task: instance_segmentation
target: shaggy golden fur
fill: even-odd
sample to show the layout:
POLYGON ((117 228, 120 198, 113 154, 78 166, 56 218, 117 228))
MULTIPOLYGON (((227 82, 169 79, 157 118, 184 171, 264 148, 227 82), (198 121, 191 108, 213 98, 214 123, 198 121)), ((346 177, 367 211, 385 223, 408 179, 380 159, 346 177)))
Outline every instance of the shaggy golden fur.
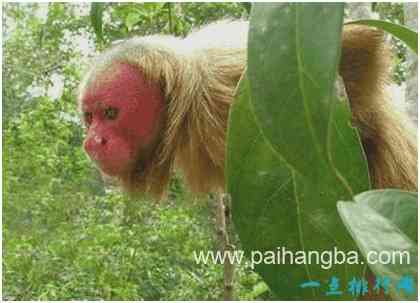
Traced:
POLYGON ((368 160, 370 173, 374 188, 398 188, 417 192, 417 148, 414 134, 410 132, 408 119, 397 111, 393 109, 388 97, 384 88, 389 80, 390 61, 392 57, 390 51, 384 43, 383 32, 372 28, 358 25, 350 25, 344 27, 341 62, 339 71, 344 81, 352 110, 354 125, 359 129, 362 139, 363 146, 368 160))
MULTIPOLYGON (((167 105, 160 140, 153 149, 151 159, 138 159, 138 167, 129 180, 124 182, 123 186, 130 191, 145 191, 158 196, 164 193, 175 165, 183 171, 187 182, 193 192, 202 193, 224 189, 224 182, 225 141, 229 109, 234 97, 235 89, 246 64, 246 51, 248 23, 239 21, 214 23, 196 32, 183 39, 166 36, 151 36, 131 39, 114 46, 96 59, 81 86, 81 93, 101 75, 109 72, 114 62, 126 62, 137 66, 148 80, 160 83, 167 105)), ((342 55, 339 73, 342 75, 350 101, 355 125, 360 129, 364 148, 366 152, 374 187, 378 188, 391 187, 417 191, 417 149, 414 141, 405 130, 396 112, 391 109, 384 92, 384 86, 388 78, 389 60, 389 53, 383 42, 383 36, 380 31, 363 26, 351 25, 344 27, 342 55)))

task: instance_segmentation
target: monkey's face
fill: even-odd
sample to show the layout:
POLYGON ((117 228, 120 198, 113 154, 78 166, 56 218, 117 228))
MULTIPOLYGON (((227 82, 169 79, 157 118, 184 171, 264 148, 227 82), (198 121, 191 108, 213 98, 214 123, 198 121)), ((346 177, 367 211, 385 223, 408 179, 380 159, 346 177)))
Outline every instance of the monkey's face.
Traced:
POLYGON ((158 135, 158 129, 161 113, 164 106, 163 99, 158 86, 147 82, 137 68, 125 63, 116 63, 96 78, 83 94, 81 100, 84 119, 87 129, 87 135, 83 146, 91 159, 95 161, 103 172, 108 175, 120 177, 126 176, 135 169, 135 164, 143 157, 149 156, 150 147, 158 135))

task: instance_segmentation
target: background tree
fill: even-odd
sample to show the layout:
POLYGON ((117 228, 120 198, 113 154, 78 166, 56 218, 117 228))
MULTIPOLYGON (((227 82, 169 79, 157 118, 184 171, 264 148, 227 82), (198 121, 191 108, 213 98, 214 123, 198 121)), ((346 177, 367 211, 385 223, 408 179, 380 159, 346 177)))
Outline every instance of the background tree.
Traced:
MULTIPOLYGON (((94 29, 91 25, 90 4, 47 3, 41 4, 3 3, 3 34, 3 172, 3 299, 11 300, 36 299, 60 300, 81 299, 149 300, 194 298, 211 300, 220 298, 223 290, 223 269, 221 265, 195 263, 193 251, 217 250, 212 211, 207 202, 192 199, 179 175, 172 180, 168 201, 162 205, 132 200, 110 186, 105 187, 92 163, 88 161, 81 148, 83 130, 76 108, 76 89, 87 61, 108 42, 134 35, 156 33, 183 35, 194 26, 222 18, 236 18, 246 14, 246 8, 239 4, 143 4, 110 4, 103 7, 103 21, 104 42, 98 43, 94 29)), ((244 265, 237 270, 235 285, 237 297, 243 299, 268 298, 269 294, 257 275, 244 265)))
POLYGON ((368 19, 372 18, 372 14, 371 3, 365 2, 367 3, 363 2, 357 3, 358 2, 354 2, 352 3, 348 3, 347 6, 347 17, 353 20, 364 19, 368 19))

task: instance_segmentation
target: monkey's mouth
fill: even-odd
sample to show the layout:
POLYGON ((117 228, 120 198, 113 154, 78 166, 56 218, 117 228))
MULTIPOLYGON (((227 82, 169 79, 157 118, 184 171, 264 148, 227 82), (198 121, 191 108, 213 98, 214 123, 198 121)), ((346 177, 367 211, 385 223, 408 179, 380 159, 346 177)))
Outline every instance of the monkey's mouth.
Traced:
POLYGON ((96 152, 89 156, 97 167, 104 173, 109 176, 114 177, 120 177, 129 174, 131 169, 133 165, 132 161, 130 161, 130 157, 121 155, 118 157, 114 155, 106 153, 100 153, 96 152))
POLYGON ((121 163, 112 163, 101 161, 94 161, 97 167, 104 173, 109 176, 115 177, 119 177, 123 175, 126 175, 128 171, 125 167, 129 165, 121 165, 121 163))

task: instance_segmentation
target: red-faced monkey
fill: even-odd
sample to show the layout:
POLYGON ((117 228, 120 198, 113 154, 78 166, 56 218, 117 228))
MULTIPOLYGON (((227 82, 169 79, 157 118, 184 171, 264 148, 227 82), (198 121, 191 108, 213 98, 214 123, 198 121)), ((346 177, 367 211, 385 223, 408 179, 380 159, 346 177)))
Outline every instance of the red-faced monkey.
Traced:
MULTIPOLYGON (((96 162, 103 173, 117 178, 126 190, 133 192, 146 192, 159 197, 163 194, 175 165, 180 168, 193 192, 202 193, 224 189, 225 141, 229 108, 234 99, 235 89, 246 65, 246 54, 248 22, 233 22, 221 22, 205 27, 183 39, 166 36, 150 36, 130 39, 114 46, 102 54, 94 61, 81 86, 79 100, 87 130, 84 146, 90 157, 96 162)), ((384 90, 388 77, 390 53, 384 44, 382 31, 358 25, 346 25, 343 30, 341 62, 339 68, 350 101, 354 124, 360 131, 363 145, 368 161, 372 181, 375 188, 389 187, 417 191, 417 150, 415 139, 407 131, 398 114, 391 107, 384 90)))

